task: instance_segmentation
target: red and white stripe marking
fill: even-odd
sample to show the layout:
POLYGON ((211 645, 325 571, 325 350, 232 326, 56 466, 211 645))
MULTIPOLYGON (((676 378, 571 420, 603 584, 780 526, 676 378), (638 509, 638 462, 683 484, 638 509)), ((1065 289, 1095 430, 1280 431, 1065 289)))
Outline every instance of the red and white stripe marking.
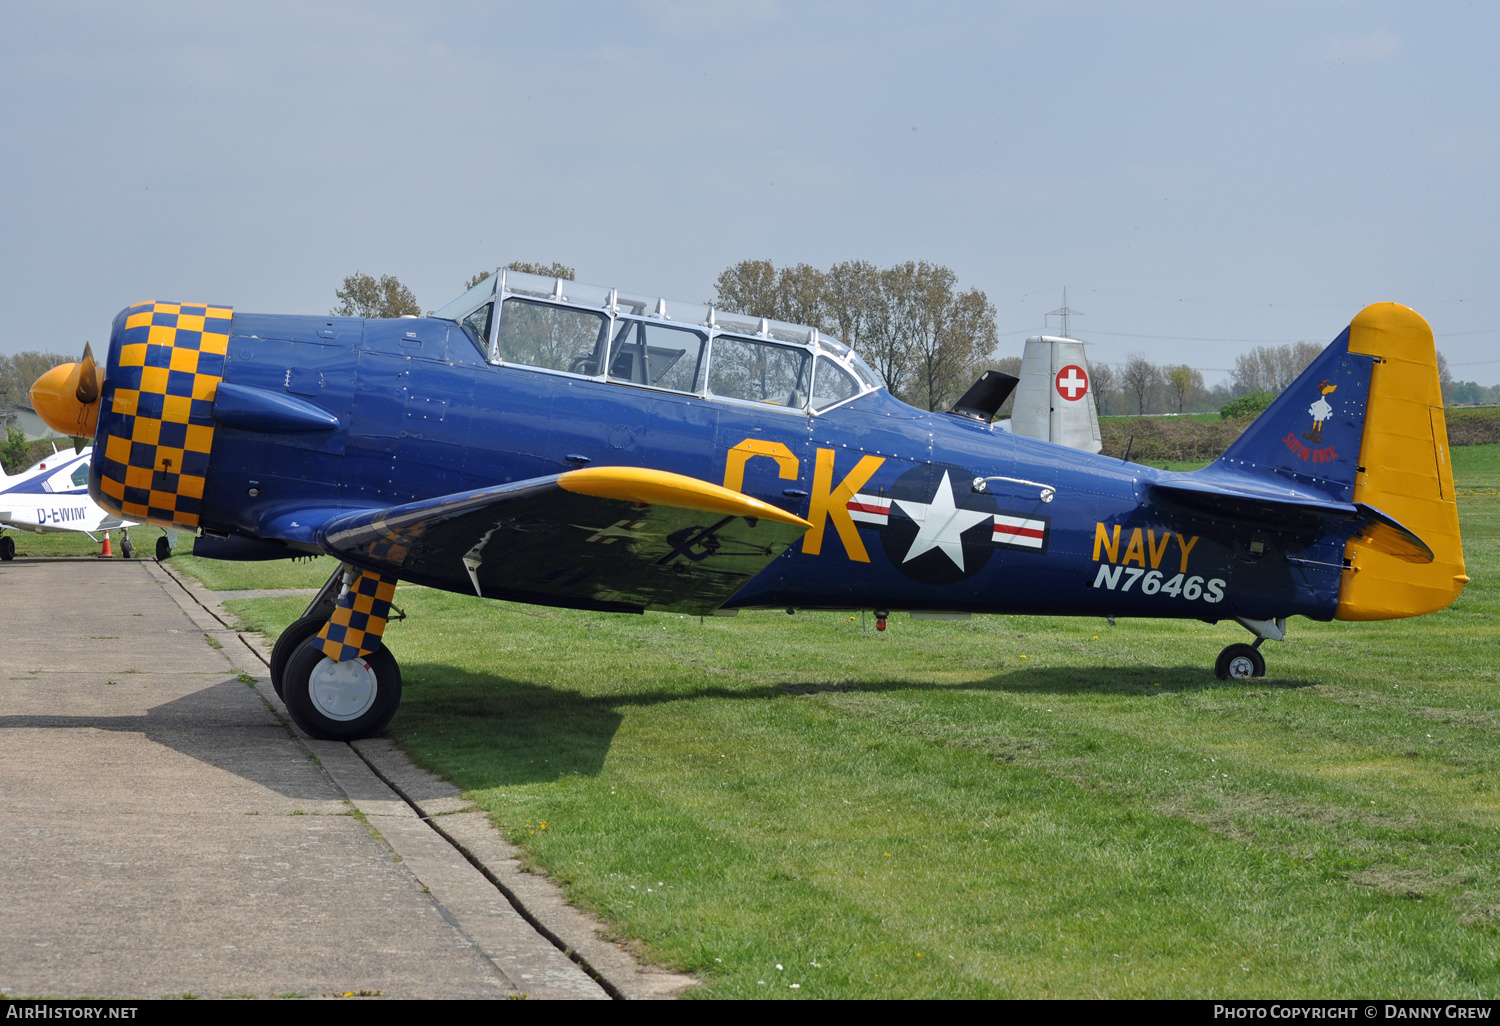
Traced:
POLYGON ((845 505, 853 520, 874 525, 883 526, 888 525, 891 499, 865 494, 857 494, 845 505))
POLYGON ((993 538, 994 544, 1042 550, 1046 539, 1046 521, 996 514, 994 518, 993 538))

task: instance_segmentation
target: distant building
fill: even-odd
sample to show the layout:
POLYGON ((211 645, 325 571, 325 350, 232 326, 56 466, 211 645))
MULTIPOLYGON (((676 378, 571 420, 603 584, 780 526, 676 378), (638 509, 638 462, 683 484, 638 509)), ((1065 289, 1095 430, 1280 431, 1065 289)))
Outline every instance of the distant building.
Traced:
POLYGON ((7 433, 9 428, 14 427, 22 431, 28 442, 46 439, 57 439, 65 437, 46 425, 28 402, 17 403, 10 412, 0 415, 7 433))

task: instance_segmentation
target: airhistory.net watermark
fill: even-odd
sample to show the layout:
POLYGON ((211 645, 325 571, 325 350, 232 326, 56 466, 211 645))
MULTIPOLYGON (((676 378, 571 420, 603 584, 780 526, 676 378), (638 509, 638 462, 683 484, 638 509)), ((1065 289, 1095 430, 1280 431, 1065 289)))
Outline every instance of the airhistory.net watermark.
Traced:
POLYGON ((39 1003, 28 1003, 24 1004, 7 1004, 5 1019, 136 1019, 137 1006, 115 1006, 59 1005, 39 1003))

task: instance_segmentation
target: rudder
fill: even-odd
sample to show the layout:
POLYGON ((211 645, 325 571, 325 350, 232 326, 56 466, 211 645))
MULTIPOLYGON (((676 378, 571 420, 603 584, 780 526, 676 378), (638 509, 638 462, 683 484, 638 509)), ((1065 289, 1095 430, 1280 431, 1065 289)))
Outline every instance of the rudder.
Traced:
POLYGON ((1414 616, 1439 610, 1454 602, 1467 582, 1433 335, 1429 324, 1414 310, 1396 303, 1377 303, 1366 308, 1350 322, 1348 351, 1374 359, 1369 389, 1369 413, 1365 420, 1353 500, 1381 510, 1421 537, 1435 555, 1431 563, 1410 563, 1380 550, 1366 537, 1355 536, 1347 544, 1336 619, 1373 620, 1414 616))

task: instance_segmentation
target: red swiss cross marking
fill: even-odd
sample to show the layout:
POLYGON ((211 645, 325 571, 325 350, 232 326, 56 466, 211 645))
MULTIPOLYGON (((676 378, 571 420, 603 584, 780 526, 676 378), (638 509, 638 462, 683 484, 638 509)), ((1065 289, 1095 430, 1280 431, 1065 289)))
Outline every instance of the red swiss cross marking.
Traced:
POLYGON ((1077 365, 1067 365, 1058 372, 1055 381, 1055 385, 1058 392, 1065 400, 1076 401, 1082 398, 1088 390, 1088 378, 1086 372, 1077 365))

